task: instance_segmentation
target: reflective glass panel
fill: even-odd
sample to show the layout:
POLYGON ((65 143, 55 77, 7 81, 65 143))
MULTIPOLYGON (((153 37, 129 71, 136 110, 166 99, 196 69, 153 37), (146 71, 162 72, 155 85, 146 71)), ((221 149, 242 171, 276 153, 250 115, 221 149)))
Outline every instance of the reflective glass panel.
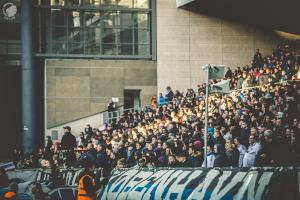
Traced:
POLYGON ((128 8, 132 8, 133 6, 133 1, 131 0, 117 0, 116 2, 118 6, 120 6, 128 8))
POLYGON ((134 6, 134 8, 149 8, 149 0, 133 0, 134 6))
POLYGON ((101 16, 99 12, 85 12, 85 15, 84 26, 100 26, 101 24, 101 16))
POLYGON ((84 5, 89 6, 99 6, 100 4, 100 0, 83 0, 84 5))

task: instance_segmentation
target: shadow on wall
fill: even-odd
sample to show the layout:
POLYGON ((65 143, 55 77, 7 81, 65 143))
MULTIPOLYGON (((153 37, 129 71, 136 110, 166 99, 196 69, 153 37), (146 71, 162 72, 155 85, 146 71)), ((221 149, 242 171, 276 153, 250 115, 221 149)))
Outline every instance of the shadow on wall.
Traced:
POLYGON ((196 0, 186 6, 186 8, 199 13, 217 17, 224 19, 232 20, 232 21, 257 27, 261 29, 272 30, 278 30, 287 32, 291 33, 300 34, 300 25, 299 27, 300 12, 297 10, 300 6, 300 1, 288 0, 284 1, 274 0, 267 0, 263 1, 257 0, 248 1, 232 0, 221 1, 215 0, 211 0, 207 1, 203 0, 196 0))

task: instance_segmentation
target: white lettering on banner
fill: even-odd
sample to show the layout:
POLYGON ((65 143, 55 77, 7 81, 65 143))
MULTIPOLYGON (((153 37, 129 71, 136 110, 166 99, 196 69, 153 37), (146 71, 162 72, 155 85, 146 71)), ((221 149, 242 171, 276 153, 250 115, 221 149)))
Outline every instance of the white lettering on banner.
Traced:
POLYGON ((245 172, 239 172, 236 174, 235 174, 231 180, 226 186, 221 189, 221 186, 223 186, 224 181, 228 180, 228 179, 232 173, 231 172, 227 175, 226 176, 227 172, 223 172, 225 173, 219 178, 217 186, 216 186, 211 195, 211 199, 220 199, 226 195, 228 195, 230 190, 238 184, 243 181, 244 177, 248 174, 245 172))
POLYGON ((156 177, 156 179, 154 180, 154 184, 151 185, 149 189, 146 190, 143 195, 143 199, 147 199, 147 200, 151 199, 152 195, 155 195, 155 197, 158 197, 154 199, 159 199, 159 198, 157 194, 157 191, 162 189, 165 184, 165 183, 171 175, 172 174, 174 173, 174 170, 160 170, 154 173, 156 174, 152 175, 156 177), (156 187, 156 192, 155 190, 156 187))
POLYGON ((253 178, 253 176, 256 176, 257 178, 257 171, 252 171, 250 172, 249 172, 243 182, 243 183, 242 187, 238 190, 238 193, 234 196, 233 200, 238 200, 243 199, 244 196, 248 188, 250 183, 253 178))
MULTIPOLYGON (((191 200, 202 199, 231 199, 235 200, 242 199, 249 199, 247 200, 267 198, 274 195, 287 194, 289 198, 293 198, 299 195, 300 188, 291 187, 291 195, 287 192, 285 187, 278 188, 274 181, 288 179, 287 183, 293 183, 294 179, 290 179, 295 171, 290 170, 289 177, 282 178, 287 172, 280 169, 253 169, 240 171, 236 169, 192 169, 176 168, 174 169, 129 169, 122 173, 114 174, 107 185, 104 193, 100 193, 99 199, 141 200, 172 199, 187 199, 191 200), (273 179, 273 175, 277 177, 273 179)), ((298 182, 300 178, 300 172, 298 172, 298 182)))
POLYGON ((257 177, 258 179, 258 174, 255 174, 254 178, 251 181, 248 188, 248 195, 247 199, 262 199, 262 196, 266 186, 268 185, 273 174, 273 172, 264 172, 260 177, 260 179, 257 184, 256 181, 257 177), (255 187, 258 187, 256 190, 256 193, 255 191, 255 187), (258 186, 257 185, 258 183, 258 186))
MULTIPOLYGON (((157 172, 152 172, 152 174, 149 174, 150 176, 144 179, 138 184, 133 188, 130 191, 130 193, 128 193, 127 197, 129 196, 138 197, 139 199, 143 199, 145 194, 148 190, 152 191, 152 189, 149 189, 153 186, 158 184, 156 184, 165 174, 169 171, 161 170, 157 172)), ((144 174, 142 175, 144 176, 144 174)), ((146 177, 146 174, 145 176, 146 177)))
POLYGON ((139 173, 126 184, 126 188, 125 186, 121 192, 120 190, 120 195, 118 195, 118 199, 127 199, 128 197, 128 196, 140 199, 141 198, 137 197, 142 194, 140 193, 142 192, 136 193, 137 196, 134 196, 133 193, 133 189, 137 186, 144 180, 150 177, 153 173, 152 171, 145 171, 141 173, 139 173))
POLYGON ((231 176, 232 172, 230 171, 224 171, 220 172, 222 173, 220 177, 218 177, 217 185, 214 187, 211 195, 211 197, 213 200, 215 196, 216 199, 217 194, 222 186, 223 186, 224 181, 229 180, 227 179, 231 176))
POLYGON ((211 183, 220 173, 218 170, 210 170, 207 174, 205 178, 194 190, 191 194, 189 198, 190 199, 204 199, 205 193, 207 189, 211 183))
POLYGON ((168 192, 166 198, 167 199, 171 199, 171 195, 173 194, 177 194, 177 198, 182 194, 185 188, 185 187, 188 182, 186 181, 185 183, 181 184, 178 183, 183 180, 187 175, 191 173, 190 171, 183 171, 182 175, 181 173, 177 178, 176 176, 176 181, 172 184, 168 190, 168 192), (177 193, 174 193, 175 192, 177 193))
MULTIPOLYGON (((106 196, 108 200, 109 199, 117 199, 119 194, 127 184, 130 179, 136 175, 139 171, 140 170, 128 170, 117 180, 111 185, 110 190, 111 192, 106 196)), ((105 191, 108 192, 110 191, 105 191)))

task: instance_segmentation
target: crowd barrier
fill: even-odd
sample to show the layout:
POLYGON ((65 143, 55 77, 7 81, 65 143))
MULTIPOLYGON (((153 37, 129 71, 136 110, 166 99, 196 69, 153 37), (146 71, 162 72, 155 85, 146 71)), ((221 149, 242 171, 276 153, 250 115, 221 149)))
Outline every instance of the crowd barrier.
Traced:
POLYGON ((193 199, 206 200, 210 199, 215 200, 246 200, 261 199, 280 200, 299 199, 300 185, 299 187, 300 170, 297 168, 245 168, 225 169, 217 168, 213 169, 193 168, 178 168, 174 169, 156 168, 151 169, 132 169, 117 171, 114 172, 105 188, 99 194, 98 199, 104 200, 117 199, 139 200, 143 199, 147 200, 162 199, 193 199))

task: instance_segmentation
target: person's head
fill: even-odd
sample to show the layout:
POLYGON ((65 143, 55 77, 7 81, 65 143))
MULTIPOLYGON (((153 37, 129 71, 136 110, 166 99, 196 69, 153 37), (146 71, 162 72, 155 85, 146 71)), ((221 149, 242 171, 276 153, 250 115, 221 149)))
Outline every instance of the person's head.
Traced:
POLYGON ((139 168, 140 167, 145 167, 147 163, 146 159, 144 158, 140 158, 138 161, 139 168))
POLYGON ((252 135, 256 136, 257 133, 257 129, 255 127, 251 127, 250 131, 250 135, 252 135))
POLYGON ((234 140, 234 144, 238 147, 241 143, 241 138, 240 137, 236 137, 234 140))
POLYGON ((118 160, 117 163, 117 167, 120 168, 126 168, 126 160, 123 158, 122 158, 118 160))
POLYGON ((153 150, 153 145, 151 143, 147 143, 147 148, 150 152, 151 151, 153 150))
POLYGON ((64 133, 68 133, 71 132, 71 127, 69 126, 65 126, 64 128, 63 126, 64 132, 64 133))
POLYGON ((225 151, 223 145, 219 144, 215 144, 214 147, 214 152, 217 154, 223 154, 225 151))
POLYGON ((296 127, 298 123, 298 119, 296 118, 294 118, 293 121, 293 126, 296 127))
POLYGON ((209 153, 214 152, 214 147, 210 145, 208 145, 207 148, 207 152, 209 153))
POLYGON ((273 140, 273 131, 269 130, 265 130, 267 131, 264 131, 264 138, 267 143, 271 143, 273 140))
POLYGON ((189 155, 191 155, 195 153, 195 148, 192 146, 190 146, 188 150, 189 155))
POLYGON ((87 146, 87 150, 90 150, 94 148, 94 147, 93 143, 88 143, 87 146))
POLYGON ((104 145, 102 144, 98 144, 96 147, 97 152, 100 152, 104 150, 104 145))
POLYGON ((175 163, 176 161, 176 159, 174 155, 169 155, 168 158, 168 163, 175 163))
POLYGON ((51 136, 47 136, 47 140, 51 140, 51 136))
POLYGON ((84 136, 83 132, 80 132, 79 136, 82 140, 84 137, 84 136))
POLYGON ((255 136, 254 135, 250 135, 249 138, 249 144, 251 145, 255 143, 255 136))
POLYGON ((232 140, 227 140, 225 144, 225 147, 226 151, 230 151, 234 148, 234 144, 233 144, 232 140))
POLYGON ((176 156, 177 161, 181 163, 186 161, 187 157, 187 155, 183 152, 182 152, 176 156))

